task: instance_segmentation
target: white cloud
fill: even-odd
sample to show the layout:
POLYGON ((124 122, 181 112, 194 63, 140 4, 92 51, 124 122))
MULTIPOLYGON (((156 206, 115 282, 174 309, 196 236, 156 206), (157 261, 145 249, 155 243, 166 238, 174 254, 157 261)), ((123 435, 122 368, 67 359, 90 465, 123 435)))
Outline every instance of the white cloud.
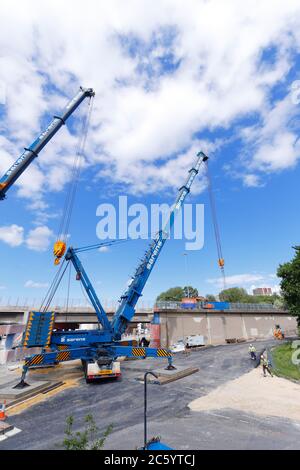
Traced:
POLYGON ((36 289, 43 288, 47 288, 49 285, 49 283, 36 282, 31 280, 29 280, 25 282, 24 287, 27 288, 38 288, 36 289))
MULTIPOLYGON (((273 291, 279 293, 280 289, 279 285, 279 281, 275 273, 270 274, 250 273, 244 273, 242 274, 238 274, 226 276, 226 288, 235 287, 241 287, 246 289, 249 294, 252 294, 252 290, 259 287, 271 287, 273 291)), ((217 278, 207 279, 206 282, 214 286, 215 288, 220 290, 223 289, 223 277, 217 278)))
POLYGON ((39 226, 34 229, 30 230, 26 238, 26 244, 29 249, 36 251, 46 251, 48 248, 53 237, 53 232, 46 226, 39 226))
MULTIPOLYGON (((1 57, 0 82, 6 83, 6 114, 0 129, 7 138, 2 144, 0 169, 4 171, 39 132, 46 111, 47 116, 57 112, 76 91, 79 84, 95 87, 96 94, 92 125, 88 140, 84 166, 93 165, 95 174, 101 169, 101 173, 127 185, 131 191, 152 192, 176 185, 183 166, 188 167, 192 149, 199 149, 195 133, 208 129, 228 128, 239 118, 255 112, 261 121, 255 128, 246 143, 254 146, 253 156, 246 159, 248 170, 244 181, 247 186, 256 186, 256 171, 281 170, 296 163, 300 149, 287 117, 291 111, 279 110, 286 107, 285 100, 278 102, 275 109, 270 103, 270 92, 275 85, 282 82, 294 63, 293 52, 300 44, 300 5, 298 0, 277 0, 256 2, 254 9, 252 0, 238 1, 162 0, 158 3, 149 0, 109 1, 87 0, 85 7, 93 13, 82 20, 82 1, 73 0, 71 10, 68 2, 44 0, 42 9, 38 0, 23 0, 22 5, 15 0, 0 4, 1 20, 0 45, 5 54, 1 57), (262 60, 264 50, 274 47, 275 51, 273 61, 262 60), (272 120, 277 122, 274 135, 270 129, 272 120)), ((22 197, 34 199, 51 191, 60 191, 70 178, 70 172, 77 141, 73 131, 80 126, 77 119, 71 132, 63 128, 16 184, 22 197)), ((83 104, 75 116, 82 116, 86 108, 83 104)))
POLYGON ((6 243, 12 247, 16 247, 21 245, 25 243, 28 249, 36 251, 45 251, 47 250, 54 235, 51 229, 45 225, 41 225, 33 229, 29 230, 28 234, 25 233, 24 227, 14 224, 8 226, 4 226, 0 227, 0 240, 6 243))
POLYGON ((108 252, 109 251, 109 247, 107 246, 101 246, 98 251, 101 252, 108 252))
MULTIPOLYGON (((226 284, 228 287, 235 286, 239 287, 242 286, 258 281, 262 281, 264 278, 264 276, 260 274, 235 274, 237 275, 226 276, 226 284)), ((208 283, 217 285, 219 287, 223 286, 223 278, 214 278, 212 279, 206 279, 208 283)))
POLYGON ((289 95, 282 100, 274 104, 272 108, 264 112, 262 125, 257 125, 243 131, 244 138, 252 154, 249 163, 249 167, 253 170, 257 170, 269 172, 279 171, 288 168, 294 167, 300 157, 300 141, 298 137, 300 127, 298 117, 299 111, 298 107, 293 104, 289 95))
POLYGON ((9 226, 4 226, 0 227, 0 240, 4 242, 13 247, 14 247, 18 246, 22 244, 24 239, 24 228, 15 224, 13 224, 9 226))
POLYGON ((260 180, 258 176, 254 174, 247 174, 243 176, 244 184, 245 186, 250 187, 255 187, 260 186, 260 180))

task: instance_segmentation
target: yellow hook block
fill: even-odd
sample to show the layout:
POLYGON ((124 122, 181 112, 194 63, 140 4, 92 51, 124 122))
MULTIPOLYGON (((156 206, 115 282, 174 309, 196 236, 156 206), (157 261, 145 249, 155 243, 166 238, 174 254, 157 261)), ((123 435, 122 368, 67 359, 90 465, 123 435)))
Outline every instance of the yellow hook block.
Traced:
POLYGON ((60 259, 62 258, 65 253, 66 249, 66 243, 60 240, 59 240, 54 243, 53 252, 53 253, 55 257, 54 264, 57 265, 60 263, 60 259))

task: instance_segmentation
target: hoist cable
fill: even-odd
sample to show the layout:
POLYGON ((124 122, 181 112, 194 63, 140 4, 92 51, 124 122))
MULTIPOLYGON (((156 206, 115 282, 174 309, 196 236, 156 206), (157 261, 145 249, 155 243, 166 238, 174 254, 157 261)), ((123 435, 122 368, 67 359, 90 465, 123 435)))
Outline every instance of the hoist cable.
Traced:
POLYGON ((65 261, 66 260, 64 260, 56 274, 42 302, 40 309, 41 312, 47 312, 55 295, 63 277, 69 264, 69 262, 67 262, 64 268, 65 261))
POLYGON ((53 287, 52 291, 44 308, 44 311, 47 311, 49 308, 56 293, 59 286, 66 271, 68 267, 68 263, 70 262, 67 262, 65 267, 56 283, 53 287))
POLYGON ((62 263, 59 268, 54 277, 44 297, 40 306, 40 311, 43 311, 44 305, 46 302, 49 296, 51 291, 52 291, 54 285, 59 277, 61 271, 64 263, 62 263))
POLYGON ((213 192, 212 186, 212 182, 208 165, 206 162, 206 167, 208 186, 208 190, 211 209, 213 225, 217 249, 218 258, 219 266, 220 267, 223 280, 224 290, 226 287, 226 279, 224 267, 224 260, 222 251, 221 240, 218 222, 217 217, 215 202, 213 192))
POLYGON ((69 189, 66 197, 61 221, 58 233, 57 239, 65 241, 68 234, 72 212, 74 204, 76 192, 78 185, 82 162, 82 155, 83 157, 87 138, 93 106, 93 97, 90 97, 88 105, 88 109, 85 118, 83 119, 82 130, 81 135, 76 153, 74 159, 71 176, 69 189))

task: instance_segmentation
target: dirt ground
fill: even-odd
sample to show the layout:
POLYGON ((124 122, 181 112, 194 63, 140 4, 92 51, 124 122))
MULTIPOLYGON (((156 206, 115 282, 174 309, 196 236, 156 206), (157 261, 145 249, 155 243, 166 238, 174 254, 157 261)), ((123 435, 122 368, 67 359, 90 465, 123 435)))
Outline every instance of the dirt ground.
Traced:
POLYGON ((229 408, 246 412, 251 412, 263 416, 272 416, 288 418, 295 420, 300 421, 300 385, 285 379, 274 376, 273 378, 269 375, 265 378, 262 373, 262 369, 260 367, 249 372, 234 380, 222 385, 207 395, 194 400, 188 405, 191 410, 196 411, 205 411, 229 408))

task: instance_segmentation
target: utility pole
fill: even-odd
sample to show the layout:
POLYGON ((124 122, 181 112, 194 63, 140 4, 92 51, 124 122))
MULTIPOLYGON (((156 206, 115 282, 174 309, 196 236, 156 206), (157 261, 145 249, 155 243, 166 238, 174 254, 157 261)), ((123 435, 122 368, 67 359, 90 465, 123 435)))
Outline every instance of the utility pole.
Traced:
POLYGON ((190 296, 189 285, 188 278, 189 280, 188 271, 188 255, 185 251, 183 254, 183 255, 185 258, 185 265, 186 273, 187 289, 187 295, 189 299, 190 296))

